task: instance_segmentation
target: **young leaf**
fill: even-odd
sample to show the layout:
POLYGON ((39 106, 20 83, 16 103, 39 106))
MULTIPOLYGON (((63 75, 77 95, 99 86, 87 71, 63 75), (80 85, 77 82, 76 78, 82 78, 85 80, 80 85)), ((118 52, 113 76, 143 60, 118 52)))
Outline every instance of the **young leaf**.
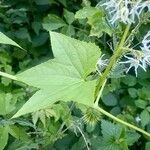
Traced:
POLYGON ((17 113, 14 117, 16 117, 32 112, 45 108, 54 103, 58 101, 73 101, 81 103, 87 105, 92 105, 94 101, 94 93, 96 84, 96 80, 87 80, 87 76, 92 72, 95 71, 95 65, 98 58, 100 54, 99 48, 95 45, 91 43, 82 42, 71 38, 64 35, 53 32, 51 32, 51 42, 54 55, 55 59, 48 61, 30 69, 21 73, 17 75, 17 79, 31 86, 41 89, 34 94, 29 100, 17 113))
POLYGON ((8 37, 4 34, 1 32, 0 33, 0 43, 2 44, 6 44, 15 46, 20 48, 23 49, 22 47, 21 47, 15 42, 8 37))

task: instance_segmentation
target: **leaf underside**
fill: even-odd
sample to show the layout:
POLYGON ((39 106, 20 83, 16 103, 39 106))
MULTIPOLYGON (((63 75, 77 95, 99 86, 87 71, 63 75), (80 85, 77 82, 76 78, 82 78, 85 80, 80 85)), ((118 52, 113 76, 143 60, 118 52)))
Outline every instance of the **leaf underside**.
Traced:
POLYGON ((92 105, 94 101, 94 94, 95 90, 96 82, 95 80, 86 80, 87 76, 92 72, 95 71, 95 65, 100 55, 100 50, 95 44, 83 42, 66 36, 62 34, 51 32, 50 34, 51 38, 51 42, 53 53, 55 58, 25 71, 17 75, 16 75, 18 80, 27 84, 31 86, 36 87, 39 89, 23 106, 13 117, 13 118, 29 113, 45 108, 58 101, 73 101, 87 105, 92 105))

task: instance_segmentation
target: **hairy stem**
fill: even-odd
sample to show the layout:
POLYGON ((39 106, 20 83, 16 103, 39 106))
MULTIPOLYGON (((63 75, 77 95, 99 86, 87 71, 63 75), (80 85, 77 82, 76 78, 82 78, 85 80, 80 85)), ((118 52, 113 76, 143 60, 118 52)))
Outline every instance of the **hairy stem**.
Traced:
POLYGON ((0 76, 2 76, 13 80, 17 80, 17 77, 13 75, 11 75, 7 73, 1 72, 0 70, 0 76))
POLYGON ((99 79, 96 91, 96 96, 97 98, 94 105, 94 108, 101 112, 103 114, 117 122, 122 124, 123 125, 124 125, 142 133, 147 136, 150 137, 150 133, 147 132, 135 126, 120 119, 116 117, 99 107, 98 104, 100 98, 102 94, 102 92, 104 88, 108 77, 113 67, 116 63, 117 61, 122 55, 124 51, 126 51, 128 50, 123 48, 126 41, 127 36, 130 28, 130 26, 129 24, 126 28, 121 40, 119 44, 114 52, 113 56, 110 59, 110 61, 106 69, 102 75, 102 76, 99 77, 99 79))
POLYGON ((102 85, 104 84, 105 80, 107 80, 108 75, 109 77, 110 72, 117 61, 121 56, 122 54, 122 47, 123 47, 127 37, 130 27, 130 26, 129 24, 126 28, 121 40, 116 49, 114 52, 114 53, 110 59, 110 61, 107 67, 102 75, 102 76, 99 77, 99 79, 96 91, 96 98, 98 94, 102 85))
POLYGON ((120 119, 114 116, 106 111, 99 107, 95 107, 95 109, 96 109, 102 113, 103 114, 117 122, 122 124, 123 125, 124 125, 135 130, 140 132, 141 133, 142 133, 147 136, 150 137, 150 133, 147 132, 135 126, 120 119))

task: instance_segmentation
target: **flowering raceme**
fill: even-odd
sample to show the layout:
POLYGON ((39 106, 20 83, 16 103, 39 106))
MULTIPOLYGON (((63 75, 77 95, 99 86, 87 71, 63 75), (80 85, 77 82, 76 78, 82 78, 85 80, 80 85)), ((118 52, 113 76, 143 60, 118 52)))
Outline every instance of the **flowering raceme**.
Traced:
POLYGON ((148 1, 141 2, 143 1, 141 0, 136 1, 126 0, 107 0, 106 2, 102 3, 100 1, 99 5, 103 7, 104 7, 104 9, 108 12, 109 18, 112 18, 109 20, 112 25, 114 25, 114 23, 119 22, 117 21, 127 24, 135 23, 136 18, 140 19, 139 18, 141 17, 139 17, 143 10, 146 8, 147 8, 149 12, 150 10, 150 2, 148 1))
MULTIPOLYGON (((146 12, 150 12, 150 1, 148 0, 143 1, 141 0, 102 0, 98 5, 98 6, 103 7, 106 11, 108 16, 108 20, 113 26, 117 25, 117 23, 121 22, 128 25, 134 24, 136 21, 140 21, 141 14, 146 12)), ((135 50, 131 48, 127 48, 130 52, 125 55, 126 60, 119 63, 128 64, 129 64, 129 67, 127 69, 126 73, 128 73, 131 68, 134 68, 134 70, 137 77, 137 71, 139 67, 146 71, 147 67, 150 66, 150 30, 145 36, 142 41, 141 50, 135 50)), ((104 55, 102 55, 98 61, 97 64, 97 71, 99 72, 100 76, 101 74, 107 66, 109 62, 109 61, 107 58, 106 60, 102 59, 104 55)))
MULTIPOLYGON (((118 62, 121 64, 129 64, 129 66, 126 71, 127 74, 131 68, 134 68, 135 74, 137 78, 138 71, 137 73, 137 71, 139 67, 143 69, 145 72, 148 66, 150 66, 150 30, 144 37, 142 41, 141 51, 139 50, 130 49, 131 51, 124 56, 127 59, 124 61, 118 62)), ((109 62, 109 59, 103 59, 104 55, 104 53, 99 59, 96 66, 97 67, 97 71, 98 71, 100 75, 107 66, 109 62)))

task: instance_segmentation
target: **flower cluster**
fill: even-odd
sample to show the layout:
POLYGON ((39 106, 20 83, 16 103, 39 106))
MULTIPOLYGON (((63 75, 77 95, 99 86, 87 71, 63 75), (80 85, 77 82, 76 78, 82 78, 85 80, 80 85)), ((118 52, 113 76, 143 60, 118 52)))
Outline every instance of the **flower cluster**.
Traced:
MULTIPOLYGON (((129 64, 129 66, 126 71, 127 74, 131 68, 134 68, 134 70, 137 78, 137 71, 139 67, 143 69, 145 72, 148 66, 150 66, 150 30, 144 37, 142 41, 142 45, 141 48, 140 46, 141 50, 138 50, 130 49, 130 52, 124 56, 127 59, 124 61, 118 63, 123 64, 129 64)), ((101 75, 101 74, 107 66, 109 62, 109 59, 104 59, 105 54, 103 54, 99 59, 97 62, 96 67, 97 70, 100 75, 101 75)))
POLYGON ((136 18, 138 18, 139 20, 140 15, 145 8, 147 8, 149 12, 150 10, 150 1, 146 1, 142 2, 142 0, 135 1, 129 0, 107 0, 107 1, 103 3, 99 3, 100 6, 104 7, 107 12, 108 12, 109 16, 111 19, 110 18, 110 23, 113 24, 119 21, 124 22, 122 23, 128 24, 135 23, 136 18))
POLYGON ((137 77, 137 70, 140 66, 145 72, 148 65, 149 67, 150 65, 150 30, 145 36, 142 41, 141 51, 139 51, 135 50, 130 52, 129 55, 131 55, 131 57, 127 56, 124 56, 127 60, 123 62, 119 62, 121 63, 125 63, 123 64, 129 63, 130 65, 126 72, 127 72, 132 68, 134 68, 134 70, 137 77))

